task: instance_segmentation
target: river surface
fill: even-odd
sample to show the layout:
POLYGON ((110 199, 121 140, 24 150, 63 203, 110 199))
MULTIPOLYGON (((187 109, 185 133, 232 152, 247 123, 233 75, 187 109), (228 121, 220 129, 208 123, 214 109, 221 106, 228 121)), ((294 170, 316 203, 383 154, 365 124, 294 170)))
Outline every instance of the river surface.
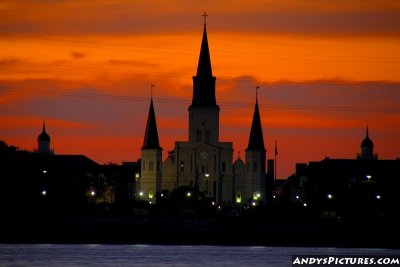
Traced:
POLYGON ((0 267, 11 266, 15 267, 22 266, 51 266, 55 267, 82 266, 89 267, 96 266, 139 266, 143 267, 172 266, 176 267, 197 266, 253 266, 272 266, 276 267, 285 266, 292 266, 292 255, 400 255, 400 249, 378 249, 356 248, 323 248, 289 247, 219 246, 195 246, 151 245, 91 245, 25 244, 0 244, 0 267))

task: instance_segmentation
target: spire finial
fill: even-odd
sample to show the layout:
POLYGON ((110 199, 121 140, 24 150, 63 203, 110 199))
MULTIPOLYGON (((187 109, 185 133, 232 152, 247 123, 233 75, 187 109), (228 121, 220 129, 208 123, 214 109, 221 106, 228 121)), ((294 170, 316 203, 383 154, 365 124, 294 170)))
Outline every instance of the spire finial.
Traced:
POLYGON ((256 101, 258 98, 258 90, 261 88, 258 86, 256 86, 256 101))
POLYGON ((45 132, 45 118, 43 118, 43 132, 45 132))
POLYGON ((238 158, 241 159, 241 151, 238 151, 238 158))
POLYGON ((151 89, 150 87, 151 91, 151 98, 152 100, 153 92, 153 87, 156 85, 152 84, 151 85, 151 89))
POLYGON ((210 16, 206 13, 208 12, 205 12, 201 15, 204 17, 204 26, 206 26, 206 22, 207 16, 210 16))
POLYGON ((369 128, 367 123, 366 132, 366 137, 369 137, 369 128))

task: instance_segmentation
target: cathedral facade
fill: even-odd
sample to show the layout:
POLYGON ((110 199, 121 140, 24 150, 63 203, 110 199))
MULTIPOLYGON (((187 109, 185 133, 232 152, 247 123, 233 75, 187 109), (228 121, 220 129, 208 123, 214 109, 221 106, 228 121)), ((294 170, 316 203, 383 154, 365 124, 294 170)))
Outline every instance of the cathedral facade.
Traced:
POLYGON ((176 141, 173 150, 168 152, 168 158, 162 162, 162 149, 159 143, 153 100, 151 99, 144 141, 142 149, 141 172, 137 195, 144 200, 155 201, 155 195, 163 190, 173 190, 183 186, 188 186, 201 191, 208 198, 221 203, 235 202, 239 203, 245 200, 265 200, 266 192, 266 150, 264 145, 260 114, 257 99, 255 105, 253 119, 245 161, 244 163, 240 158, 233 163, 233 142, 221 142, 219 134, 219 121, 220 109, 216 100, 216 77, 213 76, 207 35, 206 24, 204 24, 204 28, 196 76, 193 76, 193 91, 192 102, 188 109, 189 117, 188 141, 176 141))

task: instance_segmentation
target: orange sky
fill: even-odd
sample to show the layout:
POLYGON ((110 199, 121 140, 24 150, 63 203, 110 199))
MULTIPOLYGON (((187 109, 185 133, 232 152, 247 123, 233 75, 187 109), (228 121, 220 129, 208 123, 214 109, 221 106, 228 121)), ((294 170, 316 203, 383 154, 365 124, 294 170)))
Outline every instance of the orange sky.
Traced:
POLYGON ((161 144, 165 151, 173 149, 175 140, 187 140, 188 115, 187 108, 190 103, 192 90, 192 77, 196 71, 203 27, 202 13, 206 10, 209 14, 207 26, 213 73, 217 78, 217 100, 221 108, 221 141, 234 141, 235 156, 246 148, 252 116, 256 86, 260 86, 259 100, 268 158, 272 158, 274 141, 278 139, 278 177, 284 178, 293 173, 295 163, 321 160, 326 156, 334 158, 354 158, 364 137, 366 124, 370 125, 370 134, 380 159, 400 158, 400 1, 295 1, 234 1, 162 1, 158 0, 134 1, 103 0, 99 1, 8 1, 0 4, 0 125, 0 138, 8 143, 30 150, 36 148, 36 139, 41 129, 42 117, 46 118, 49 133, 57 154, 85 154, 100 163, 130 161, 139 159, 148 108, 151 83, 155 84, 154 99, 161 144))

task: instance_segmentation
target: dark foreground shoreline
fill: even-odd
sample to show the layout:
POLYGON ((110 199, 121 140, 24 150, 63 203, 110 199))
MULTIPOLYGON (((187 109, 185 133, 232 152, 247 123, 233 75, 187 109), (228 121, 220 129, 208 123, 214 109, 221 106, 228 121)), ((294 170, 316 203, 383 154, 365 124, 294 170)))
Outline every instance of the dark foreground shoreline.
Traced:
POLYGON ((208 219, 180 218, 100 218, 66 217, 16 217, 14 218, 2 218, 0 225, 0 243, 33 243, 86 244, 154 244, 183 245, 228 245, 275 246, 330 247, 400 248, 400 231, 398 222, 388 222, 363 220, 347 222, 335 220, 303 221, 267 221, 254 218, 232 217, 224 217, 208 219))

